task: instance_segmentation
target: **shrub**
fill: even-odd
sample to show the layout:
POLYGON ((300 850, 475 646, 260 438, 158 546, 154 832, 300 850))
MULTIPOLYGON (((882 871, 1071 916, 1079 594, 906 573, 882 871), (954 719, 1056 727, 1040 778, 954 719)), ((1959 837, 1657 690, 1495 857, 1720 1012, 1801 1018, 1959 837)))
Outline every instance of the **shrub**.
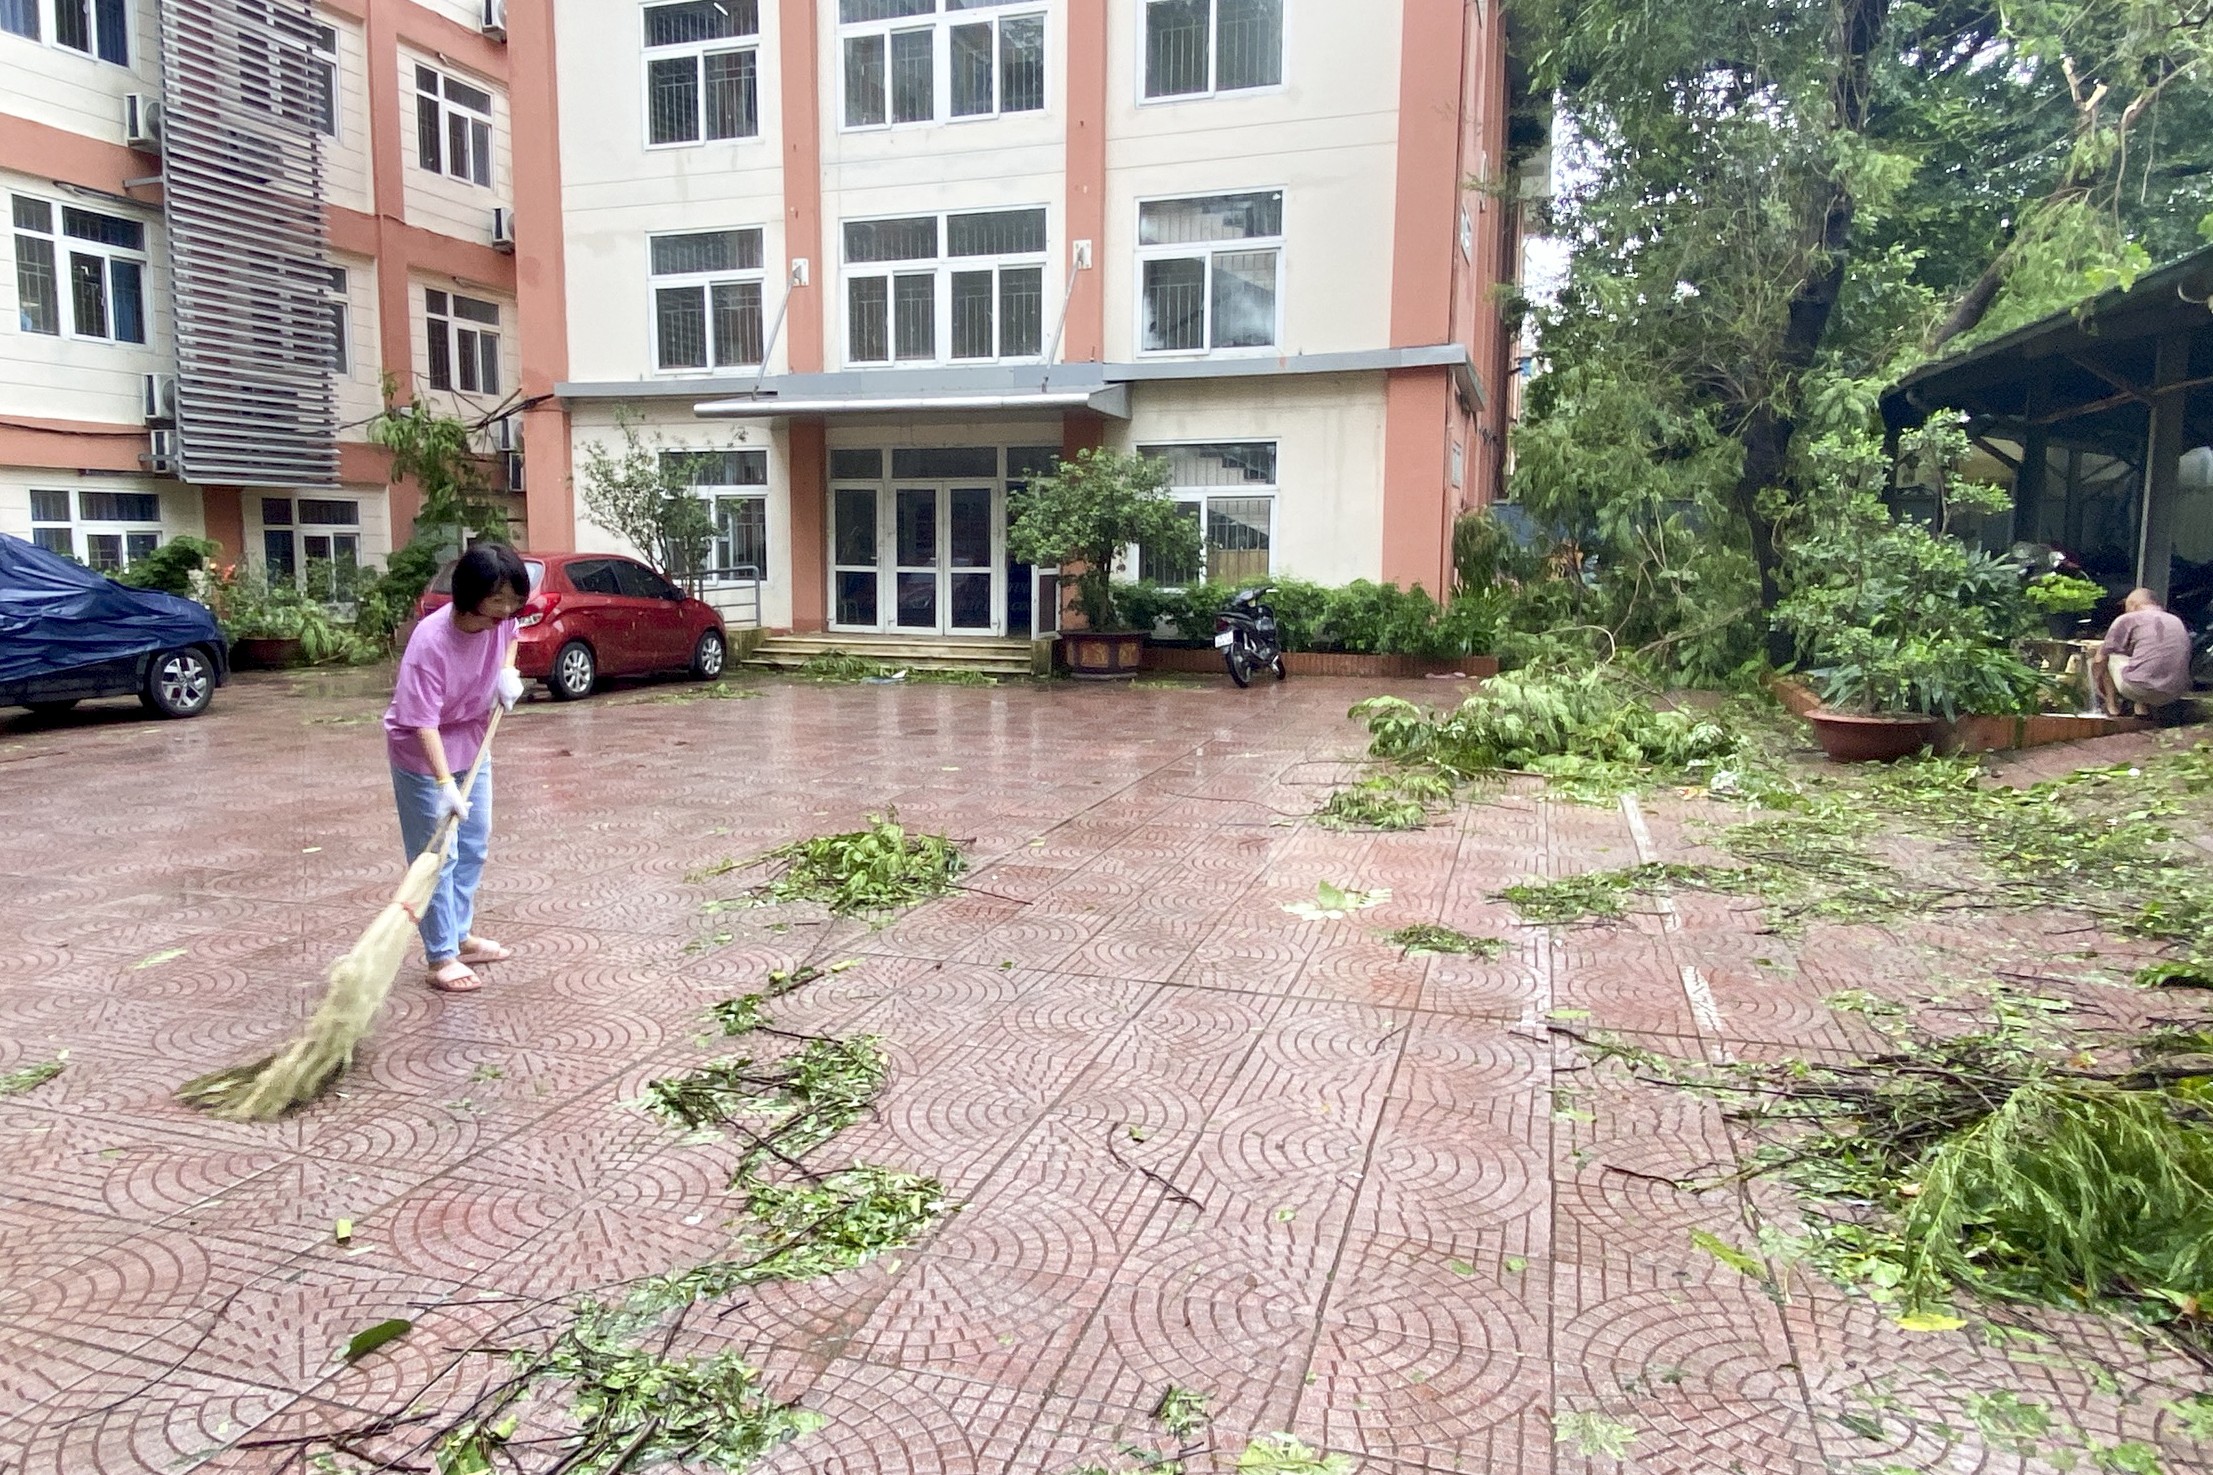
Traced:
POLYGON ((1197 522, 1168 494, 1166 463, 1139 455, 1089 448, 1060 463, 1051 474, 1035 478, 1007 540, 1011 557, 1037 565, 1081 564, 1084 570, 1075 579, 1076 602, 1093 630, 1120 629, 1112 571, 1115 560, 1130 545, 1143 546, 1172 566, 1195 566, 1201 552, 1197 522))
MULTIPOLYGON (((1276 612, 1284 650, 1296 652, 1322 650, 1448 658, 1493 649, 1504 597, 1496 592, 1463 593, 1442 609, 1419 585, 1403 592, 1393 585, 1359 581, 1335 589, 1294 578, 1274 582, 1270 603, 1276 612)), ((1205 641, 1213 636, 1215 617, 1237 591, 1237 586, 1198 582, 1179 589, 1165 589, 1149 582, 1116 585, 1115 606, 1129 626, 1149 631, 1165 623, 1186 640, 1205 641)))
POLYGON ((215 542, 200 537, 182 536, 170 540, 130 565, 115 578, 127 586, 187 597, 193 594, 193 574, 203 569, 221 549, 215 542))

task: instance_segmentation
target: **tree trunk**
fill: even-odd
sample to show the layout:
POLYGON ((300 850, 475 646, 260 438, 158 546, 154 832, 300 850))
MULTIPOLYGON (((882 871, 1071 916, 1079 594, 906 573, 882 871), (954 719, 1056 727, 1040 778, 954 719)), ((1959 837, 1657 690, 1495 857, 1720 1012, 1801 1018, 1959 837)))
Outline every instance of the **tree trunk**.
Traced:
MULTIPOLYGON (((1758 506, 1761 492, 1783 483, 1796 424, 1785 408, 1803 374, 1812 366, 1836 306, 1847 272, 1856 204, 1843 178, 1828 179, 1807 218, 1808 265, 1791 297, 1784 331, 1769 361, 1772 366, 1765 395, 1747 410, 1737 432, 1745 456, 1730 500, 1747 524, 1759 577, 1762 610, 1772 610, 1780 597, 1774 525, 1758 506)), ((1842 133, 1864 134, 1872 82, 1871 61, 1888 19, 1889 0, 1840 0, 1837 16, 1837 67, 1832 90, 1835 127, 1842 133)))

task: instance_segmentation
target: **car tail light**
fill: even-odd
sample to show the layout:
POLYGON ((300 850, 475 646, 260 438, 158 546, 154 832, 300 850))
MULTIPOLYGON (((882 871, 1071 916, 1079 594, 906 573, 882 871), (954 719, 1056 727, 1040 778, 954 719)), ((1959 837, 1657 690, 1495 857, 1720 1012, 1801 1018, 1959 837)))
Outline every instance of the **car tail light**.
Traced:
POLYGON ((517 613, 517 628, 529 628, 535 626, 555 613, 559 605, 559 595, 551 593, 541 593, 528 600, 517 613))

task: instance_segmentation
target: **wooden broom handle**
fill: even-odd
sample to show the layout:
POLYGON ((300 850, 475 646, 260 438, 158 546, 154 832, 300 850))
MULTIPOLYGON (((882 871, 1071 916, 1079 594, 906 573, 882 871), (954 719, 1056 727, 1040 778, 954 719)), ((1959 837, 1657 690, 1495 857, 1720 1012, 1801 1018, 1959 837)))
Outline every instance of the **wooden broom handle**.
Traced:
MULTIPOLYGON (((460 787, 462 798, 466 801, 473 792, 474 784, 488 760, 493 740, 508 709, 495 698, 485 737, 460 787)), ((459 816, 449 814, 441 820, 424 854, 443 850, 459 821, 459 816)), ((502 669, 512 669, 512 661, 503 665, 502 669)))

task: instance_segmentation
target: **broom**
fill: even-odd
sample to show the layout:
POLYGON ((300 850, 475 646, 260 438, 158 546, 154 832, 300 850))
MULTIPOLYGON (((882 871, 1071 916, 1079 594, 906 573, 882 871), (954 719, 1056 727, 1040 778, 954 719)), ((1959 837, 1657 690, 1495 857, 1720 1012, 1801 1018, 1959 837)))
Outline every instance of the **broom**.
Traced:
MULTIPOLYGON (((251 1063, 216 1071, 185 1083, 176 1093, 184 1103, 234 1121, 264 1121, 313 1099, 350 1064, 355 1047, 364 1038, 387 999, 417 927, 417 916, 433 894, 457 816, 444 817, 425 850, 413 862, 397 891, 348 952, 330 966, 324 998, 299 1034, 280 1050, 251 1063)), ((496 702, 484 740, 462 786, 464 797, 472 793, 506 709, 496 702)))

